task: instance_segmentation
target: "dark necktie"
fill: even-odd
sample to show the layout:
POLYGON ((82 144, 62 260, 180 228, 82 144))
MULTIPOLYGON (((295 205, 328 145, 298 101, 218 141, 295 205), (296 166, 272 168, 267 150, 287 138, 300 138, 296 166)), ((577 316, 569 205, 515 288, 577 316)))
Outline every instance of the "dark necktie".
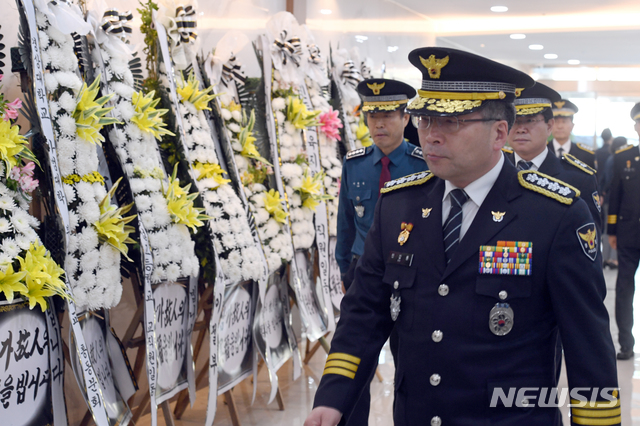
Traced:
POLYGON ((558 150, 558 158, 562 158, 564 153, 564 151, 562 147, 561 146, 558 150))
POLYGON ((387 156, 383 156, 380 160, 382 164, 382 169, 379 180, 379 190, 381 190, 386 182, 390 181, 391 177, 389 167, 390 160, 387 156))
POLYGON ((460 230, 462 222, 462 207, 467 201, 469 197, 464 190, 458 188, 450 191, 451 208, 443 229, 446 262, 449 263, 453 254, 459 243, 460 230))
POLYGON ((519 162, 518 160, 517 168, 520 170, 528 170, 532 167, 533 163, 528 161, 520 160, 519 162))

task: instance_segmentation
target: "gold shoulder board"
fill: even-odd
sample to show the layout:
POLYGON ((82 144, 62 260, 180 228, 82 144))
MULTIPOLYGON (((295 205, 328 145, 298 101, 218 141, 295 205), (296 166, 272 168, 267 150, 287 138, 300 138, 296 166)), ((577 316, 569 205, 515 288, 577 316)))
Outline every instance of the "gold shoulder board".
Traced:
POLYGON ((630 144, 627 145, 622 147, 615 151, 615 154, 617 154, 628 150, 634 147, 634 145, 630 144))
POLYGON ((506 146, 502 148, 502 151, 506 153, 511 154, 513 153, 513 149, 509 147, 506 147, 506 146))
POLYGON ((582 150, 587 152, 591 154, 595 154, 593 150, 589 147, 580 143, 577 143, 578 148, 582 149, 582 150))
POLYGON ((398 179, 392 180, 385 183, 384 187, 380 190, 381 194, 387 193, 392 191, 398 189, 410 186, 414 186, 423 184, 430 180, 434 175, 428 171, 424 171, 405 176, 398 179))
POLYGON ((596 170, 572 155, 567 153, 563 155, 563 160, 567 161, 570 164, 590 175, 594 175, 596 172, 596 170))
POLYGON ((560 180, 539 172, 530 170, 523 170, 518 173, 518 180, 523 187, 547 196, 559 202, 570 206, 576 198, 580 196, 580 191, 576 188, 560 180))

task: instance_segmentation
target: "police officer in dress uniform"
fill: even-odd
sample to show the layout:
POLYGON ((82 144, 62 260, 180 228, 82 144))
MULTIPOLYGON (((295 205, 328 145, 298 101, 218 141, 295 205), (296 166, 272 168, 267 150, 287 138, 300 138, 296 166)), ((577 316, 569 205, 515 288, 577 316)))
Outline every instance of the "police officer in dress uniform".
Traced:
POLYGON ((363 101, 362 112, 366 114, 366 121, 375 145, 347 152, 343 165, 339 202, 337 229, 336 259, 339 265, 345 288, 348 289, 351 284, 357 260, 363 253, 365 237, 371 225, 380 188, 386 181, 428 169, 419 147, 409 144, 403 138, 404 129, 409 121, 409 114, 405 114, 405 108, 409 100, 415 96, 416 90, 403 82, 387 79, 369 79, 358 84, 357 90, 363 101))
POLYGON ((541 83, 536 83, 533 87, 522 91, 520 96, 515 99, 516 117, 515 123, 510 131, 508 140, 511 148, 504 148, 508 159, 519 169, 535 170, 563 181, 576 188, 580 193, 580 197, 587 203, 595 222, 601 231, 601 207, 595 170, 569 153, 563 155, 561 160, 551 153, 551 149, 547 145, 547 140, 554 125, 552 103, 561 100, 560 94, 551 88, 541 83))
POLYGON ((569 153, 592 168, 595 168, 595 152, 588 147, 580 143, 575 143, 570 140, 571 133, 574 127, 573 118, 578 111, 578 107, 567 99, 561 99, 553 103, 553 112, 555 120, 552 132, 553 136, 553 140, 549 142, 549 146, 554 154, 560 158, 565 154, 569 153))
POLYGON ((399 335, 398 361, 396 365, 394 421, 396 425, 562 425, 559 408, 544 406, 555 383, 555 347, 558 333, 562 336, 572 402, 572 425, 620 425, 620 412, 615 355, 603 299, 606 291, 599 251, 600 236, 586 204, 567 183, 535 171, 518 171, 501 153, 515 116, 513 104, 516 88, 530 88, 534 81, 524 73, 473 54, 448 48, 431 47, 414 50, 408 58, 423 74, 422 89, 407 108, 418 128, 423 152, 431 171, 418 173, 386 183, 351 288, 343 300, 340 319, 311 412, 304 426, 336 425, 342 414, 350 410, 376 364, 378 353, 394 326, 399 335))
MULTIPOLYGON (((615 311, 619 334, 620 351, 616 357, 621 360, 627 360, 633 357, 634 338, 632 334, 633 322, 633 301, 635 286, 634 278, 640 259, 640 151, 637 145, 628 145, 615 152, 614 156, 613 177, 609 193, 609 208, 607 222, 610 246, 618 252, 618 274, 616 284, 616 296, 615 311)), ((640 136, 640 102, 631 109, 631 117, 635 122, 635 129, 640 136)))

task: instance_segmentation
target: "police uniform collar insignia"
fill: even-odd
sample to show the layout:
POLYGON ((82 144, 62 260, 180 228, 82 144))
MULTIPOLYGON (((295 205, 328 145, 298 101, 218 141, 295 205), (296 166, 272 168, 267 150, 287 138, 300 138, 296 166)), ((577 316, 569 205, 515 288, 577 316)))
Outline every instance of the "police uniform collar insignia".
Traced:
POLYGON ((365 207, 362 205, 357 205, 356 207, 355 205, 355 210, 358 217, 361 218, 364 216, 365 207))
POLYGON ((492 211, 493 219, 494 222, 502 222, 503 219, 506 212, 496 212, 492 211))
POLYGON ((592 193, 592 198, 596 206, 598 211, 601 212, 601 209, 600 198, 597 190, 592 193))
POLYGON ((432 208, 423 208, 422 211, 422 218, 428 218, 431 212, 432 208))
POLYGON ((557 201, 570 206, 576 198, 580 196, 580 191, 576 188, 560 180, 537 171, 527 170, 523 170, 518 173, 518 179, 521 185, 526 188, 544 195, 557 201))
POLYGON ((411 156, 422 159, 424 160, 422 151, 420 147, 416 147, 412 150, 411 155, 411 156))
POLYGON ((393 180, 386 182, 384 186, 380 191, 381 194, 385 194, 394 190, 410 186, 421 185, 428 181, 433 177, 433 173, 427 171, 416 173, 393 180))
POLYGON ((378 84, 377 83, 367 84, 367 85, 372 91, 374 95, 379 95, 381 90, 382 89, 383 89, 386 83, 384 82, 378 84))
POLYGON ((421 63, 428 69, 429 77, 435 79, 439 79, 441 74, 441 69, 447 65, 449 61, 449 55, 441 59, 437 59, 434 55, 430 55, 428 59, 420 58, 421 63))
POLYGON ((562 158, 562 160, 564 160, 568 163, 576 167, 581 170, 590 175, 596 174, 596 170, 591 167, 574 156, 568 153, 565 153, 562 158))
POLYGON ((366 148, 360 148, 358 149, 352 150, 348 152, 347 151, 346 158, 348 160, 354 158, 359 157, 365 154, 366 152, 366 148))
POLYGON ((413 224, 411 223, 402 222, 401 225, 401 231, 398 237, 398 242, 401 246, 405 244, 408 240, 408 239, 413 228, 413 224))
POLYGON ((589 223, 582 226, 575 231, 577 235, 583 251, 587 257, 593 261, 595 261, 598 251, 598 247, 597 232, 596 227, 594 223, 589 223))

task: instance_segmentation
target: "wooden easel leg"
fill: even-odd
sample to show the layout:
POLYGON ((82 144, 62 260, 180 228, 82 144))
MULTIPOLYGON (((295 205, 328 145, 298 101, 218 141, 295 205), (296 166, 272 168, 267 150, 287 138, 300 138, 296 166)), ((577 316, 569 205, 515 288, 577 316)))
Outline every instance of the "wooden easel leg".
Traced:
POLYGON ((87 410, 80 424, 80 426, 88 426, 90 421, 92 420, 92 415, 90 411, 91 410, 87 410))
POLYGON ((381 373, 380 372, 379 368, 380 367, 376 368, 376 370, 375 374, 379 381, 382 382, 383 382, 383 378, 381 373))
POLYGON ((136 424, 137 423, 139 419, 148 407, 150 402, 150 396, 148 390, 144 395, 144 396, 137 409, 133 415, 131 420, 132 424, 136 424))
POLYGON ((285 410, 285 407, 284 402, 279 386, 276 394, 276 398, 280 412, 285 410))
POLYGON ((326 339, 329 334, 328 332, 325 336, 319 338, 309 351, 310 342, 308 339, 305 352, 304 364, 308 364, 310 360, 319 348, 321 345, 327 354, 330 352, 330 346, 326 339))
POLYGON ((173 418, 169 404, 169 401, 165 401, 160 404, 162 408, 166 426, 175 426, 175 422, 173 418))
POLYGON ((232 392, 232 389, 224 393, 225 401, 227 403, 231 419, 233 426, 240 426, 240 421, 237 408, 235 402, 232 392))

